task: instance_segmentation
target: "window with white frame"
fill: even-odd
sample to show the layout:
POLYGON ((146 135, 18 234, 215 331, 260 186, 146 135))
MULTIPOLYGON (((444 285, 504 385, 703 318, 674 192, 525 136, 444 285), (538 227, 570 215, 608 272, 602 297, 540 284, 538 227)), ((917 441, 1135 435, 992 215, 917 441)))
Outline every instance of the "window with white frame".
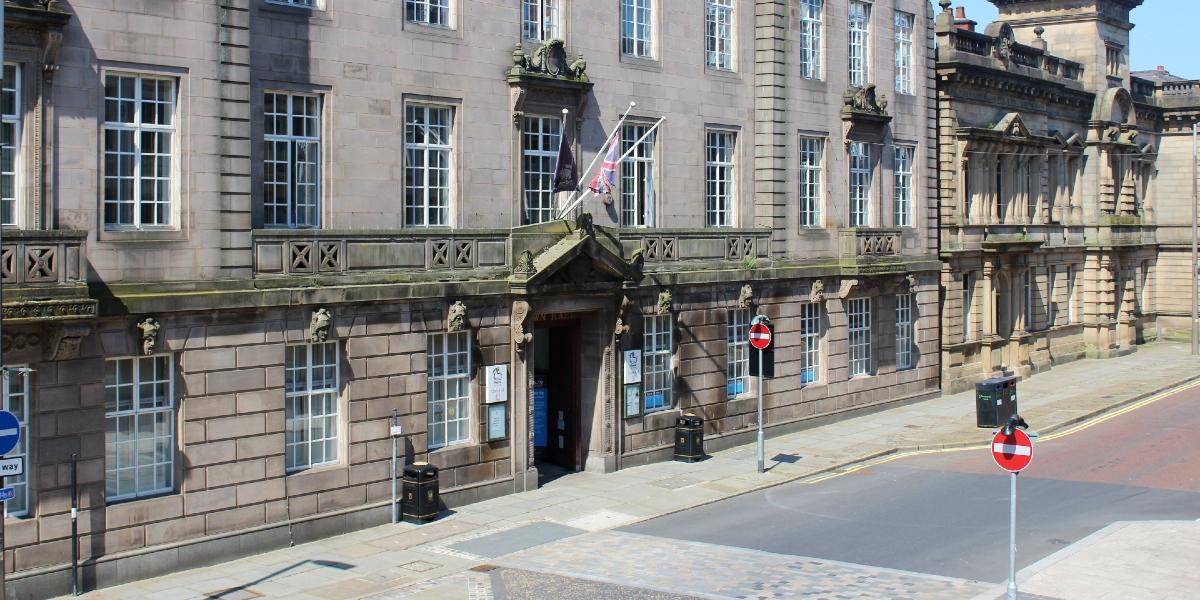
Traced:
POLYGON ((653 37, 653 23, 655 4, 656 0, 621 0, 621 44, 622 52, 626 55, 639 58, 654 58, 653 37))
POLYGON ((869 82, 870 43, 869 33, 871 6, 863 2, 851 1, 849 5, 848 26, 848 45, 849 75, 850 85, 856 87, 863 87, 869 82))
POLYGON ((522 0, 523 32, 523 37, 527 40, 543 42, 560 37, 559 20, 561 0, 522 0))
POLYGON ((711 68, 721 70, 733 70, 733 21, 734 13, 733 0, 706 0, 706 65, 711 68))
POLYGON ((285 360, 285 441, 286 469, 295 471, 338 462, 338 398, 339 386, 338 347, 336 342, 287 345, 285 360))
POLYGON ((852 377, 870 374, 872 369, 871 338, 871 298, 853 298, 848 300, 847 307, 849 346, 849 376, 852 377))
POLYGON ((732 398, 750 391, 749 384, 749 350, 748 338, 751 316, 749 308, 728 310, 727 327, 727 397, 732 398))
POLYGON ((468 330, 458 332, 436 333, 429 335, 427 352, 428 368, 428 388, 427 397, 428 447, 432 449, 467 442, 471 440, 469 387, 470 373, 470 339, 468 330))
POLYGON ((3 66, 3 80, 0 84, 0 225, 15 226, 20 223, 20 207, 18 201, 21 128, 23 115, 21 97, 20 70, 16 64, 6 63, 3 66))
POLYGON ((1057 276, 1057 266, 1050 266, 1048 270, 1048 288, 1046 305, 1047 317, 1047 328, 1052 328, 1056 326, 1057 312, 1056 292, 1057 286, 1056 280, 1057 276))
POLYGON ((913 171, 915 156, 915 147, 909 146, 896 146, 894 153, 894 189, 895 227, 913 227, 913 220, 914 176, 913 171))
POLYGON ((428 25, 445 27, 449 25, 450 0, 405 0, 405 17, 408 21, 428 25))
POLYGON ((4 485, 13 489, 14 496, 4 503, 4 517, 20 517, 28 514, 29 506, 28 468, 28 448, 29 374, 21 367, 7 367, 3 368, 3 403, 1 407, 14 415, 17 419, 19 426, 18 441, 16 447, 4 456, 10 459, 19 458, 27 464, 27 471, 20 475, 4 477, 4 485))
POLYGON ((1076 304, 1076 270, 1073 264, 1067 266, 1066 296, 1068 307, 1068 323, 1076 323, 1078 319, 1076 304))
POLYGON ((523 224, 534 224, 556 219, 557 208, 554 187, 555 172, 560 141, 562 121, 554 117, 526 116, 524 120, 523 139, 523 194, 524 198, 523 215, 523 224))
POLYGON ((320 138, 320 99, 317 95, 276 92, 267 92, 264 96, 264 153, 263 184, 264 224, 269 227, 307 228, 319 226, 320 138))
POLYGON ((872 178, 870 145, 865 142, 850 142, 849 147, 850 177, 850 227, 866 227, 869 223, 869 210, 872 178))
POLYGON ((962 318, 963 340, 965 342, 974 340, 974 329, 972 317, 975 282, 971 272, 965 272, 962 278, 962 318))
POLYGON ((733 225, 734 185, 734 157, 736 133, 728 131, 711 131, 706 131, 706 192, 705 225, 709 227, 726 227, 733 225))
POLYGON ((915 19, 913 14, 896 11, 894 22, 895 33, 894 46, 894 59, 895 91, 900 94, 913 94, 913 34, 915 19))
POLYGON ((1138 309, 1140 313, 1146 313, 1151 311, 1151 290, 1150 281, 1151 263, 1148 259, 1141 262, 1138 274, 1138 288, 1136 292, 1139 305, 1138 309))
POLYGON ((823 173, 823 166, 824 140, 816 137, 800 137, 798 142, 799 166, 798 178, 799 182, 799 215, 801 227, 820 227, 822 222, 823 189, 822 185, 823 173))
POLYGON ((913 293, 897 294, 896 299, 895 325, 896 329, 896 370, 903 370, 915 367, 913 359, 914 355, 913 348, 914 334, 913 293))
POLYGON ((673 336, 672 327, 672 316, 668 315, 652 315, 644 317, 643 345, 643 368, 644 408, 646 412, 669 409, 672 405, 673 376, 671 365, 673 336))
POLYGON ((452 179, 452 149, 453 111, 451 107, 426 105, 408 105, 405 112, 405 226, 412 227, 448 226, 452 179))
POLYGON ((172 222, 172 175, 175 147, 175 79, 132 74, 108 73, 105 77, 105 108, 103 130, 103 160, 104 182, 103 188, 104 223, 107 228, 146 228, 170 226, 172 222))
POLYGON ((1023 289, 1023 312, 1024 328, 1026 332, 1034 331, 1034 287, 1035 283, 1034 278, 1034 269, 1031 267, 1024 270, 1022 281, 1023 289))
POLYGON ((267 0, 268 3, 273 4, 279 4, 304 8, 318 8, 317 0, 267 0))
POLYGON ((175 445, 175 420, 172 372, 173 366, 169 355, 107 359, 105 386, 105 454, 106 496, 109 501, 124 500, 170 492, 173 488, 175 445))
POLYGON ((820 382, 820 370, 821 366, 820 351, 821 325, 821 304, 815 302, 799 304, 800 348, 802 361, 800 377, 802 385, 820 382))
POLYGON ((655 161, 654 157, 656 133, 651 131, 651 125, 643 124, 628 124, 623 126, 621 140, 623 153, 629 153, 620 165, 622 209, 622 225, 626 227, 654 227, 655 193, 655 161))
POLYGON ((824 0, 801 0, 800 9, 801 26, 800 35, 800 74, 803 79, 822 79, 822 53, 824 0))

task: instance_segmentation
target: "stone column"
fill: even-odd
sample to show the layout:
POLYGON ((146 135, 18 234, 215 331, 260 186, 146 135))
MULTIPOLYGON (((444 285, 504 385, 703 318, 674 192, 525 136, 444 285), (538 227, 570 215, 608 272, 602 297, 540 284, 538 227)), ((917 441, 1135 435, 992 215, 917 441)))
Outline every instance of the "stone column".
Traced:
POLYGON ((253 258, 250 231, 252 227, 251 161, 250 157, 251 105, 247 100, 250 96, 250 23, 249 0, 218 0, 219 18, 219 129, 218 146, 222 167, 219 186, 221 199, 219 228, 221 242, 220 267, 226 277, 248 277, 253 258))
POLYGON ((787 38, 788 4, 785 0, 755 0, 756 32, 754 84, 756 101, 755 120, 755 203, 754 226, 772 228, 771 244, 773 251, 783 251, 786 245, 787 180, 789 166, 787 162, 788 132, 787 117, 787 59, 790 43, 787 38))

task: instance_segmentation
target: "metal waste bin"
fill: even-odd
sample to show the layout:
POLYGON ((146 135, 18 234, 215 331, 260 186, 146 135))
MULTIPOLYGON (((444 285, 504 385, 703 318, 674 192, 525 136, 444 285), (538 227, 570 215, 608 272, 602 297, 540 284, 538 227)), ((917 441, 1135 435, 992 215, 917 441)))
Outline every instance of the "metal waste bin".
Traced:
POLYGON ((1004 426, 1010 417, 1018 412, 1017 407, 1017 390, 1016 386, 1017 378, 1014 374, 985 380, 976 384, 977 428, 992 428, 1004 426))
POLYGON ((704 458, 703 441, 703 418, 689 413, 677 418, 674 453, 674 460, 682 462, 695 462, 704 458))
POLYGON ((440 511, 438 472, 437 467, 424 462, 416 462, 404 466, 402 481, 402 520, 411 523, 425 523, 436 519, 440 511))

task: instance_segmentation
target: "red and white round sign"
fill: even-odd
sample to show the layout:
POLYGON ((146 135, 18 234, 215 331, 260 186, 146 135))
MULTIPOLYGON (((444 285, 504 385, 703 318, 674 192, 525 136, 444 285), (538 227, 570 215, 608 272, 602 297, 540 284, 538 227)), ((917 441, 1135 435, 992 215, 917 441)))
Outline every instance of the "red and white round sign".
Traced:
POLYGON ((1019 472, 1026 468, 1031 463, 1033 452, 1033 443, 1027 434, 1019 428, 1014 428, 1011 435, 1005 435, 1003 430, 997 432, 992 441, 992 456, 1000 468, 1013 473, 1019 472))
POLYGON ((766 349, 771 343, 772 337, 772 333, 769 327, 763 323, 759 322, 752 325, 749 331, 749 342, 755 349, 762 350, 766 349))

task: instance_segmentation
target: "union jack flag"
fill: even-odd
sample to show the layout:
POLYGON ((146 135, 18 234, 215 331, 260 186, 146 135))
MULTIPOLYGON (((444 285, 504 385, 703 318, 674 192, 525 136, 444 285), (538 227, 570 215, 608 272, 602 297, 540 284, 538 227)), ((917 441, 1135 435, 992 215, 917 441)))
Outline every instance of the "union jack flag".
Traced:
POLYGON ((616 173, 620 156, 619 135, 616 131, 608 143, 608 150, 603 160, 599 171, 593 180, 590 186, 591 191, 597 195, 606 194, 611 194, 616 182, 616 173))

